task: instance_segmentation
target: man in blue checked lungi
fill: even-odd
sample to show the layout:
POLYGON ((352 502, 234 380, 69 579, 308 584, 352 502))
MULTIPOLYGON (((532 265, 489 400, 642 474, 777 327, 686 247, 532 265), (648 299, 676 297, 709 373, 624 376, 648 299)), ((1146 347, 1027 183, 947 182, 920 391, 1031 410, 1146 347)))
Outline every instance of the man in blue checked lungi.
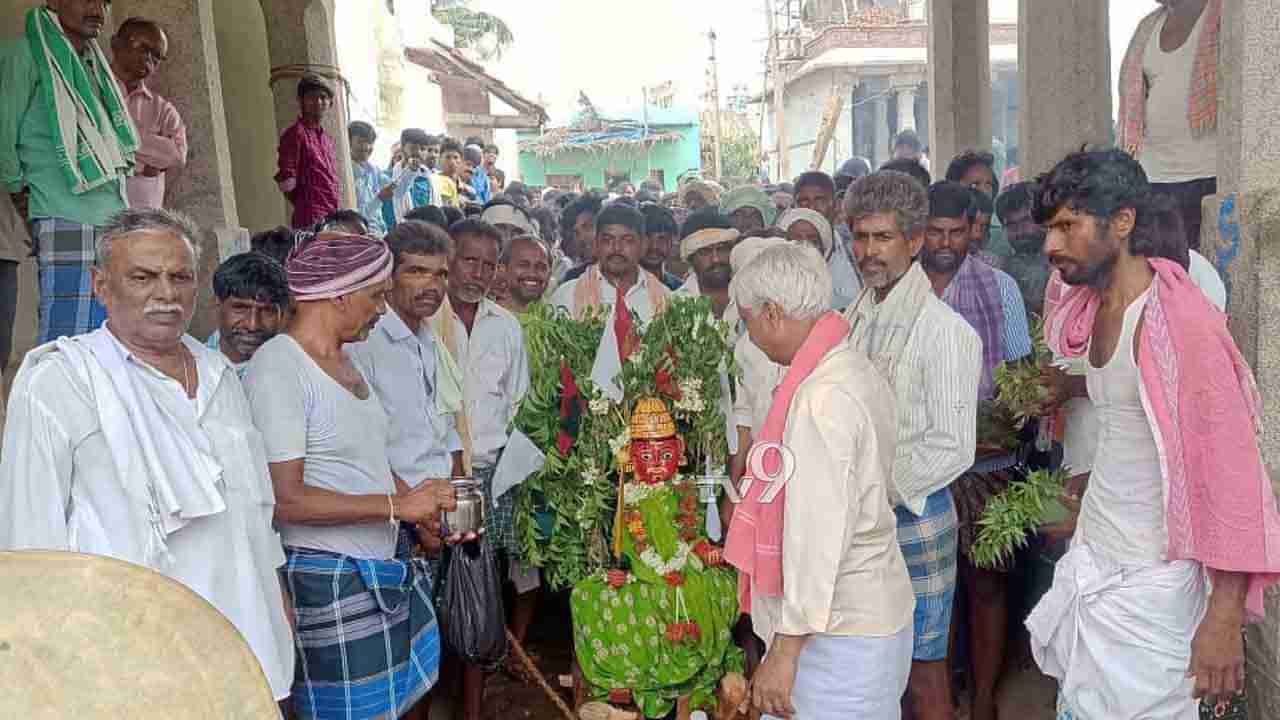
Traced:
POLYGON ((120 89, 97 39, 104 27, 107 3, 103 0, 52 0, 27 12, 24 35, 0 48, 0 141, 0 180, 18 208, 26 207, 37 259, 40 298, 38 343, 45 343, 61 336, 81 334, 98 328, 105 319, 105 308, 93 297, 90 270, 93 264, 97 231, 112 215, 128 206, 124 179, 133 166, 139 139, 120 89))
POLYGON ((392 254, 382 241, 363 236, 324 232, 292 251, 287 264, 289 284, 297 309, 285 332, 264 344, 251 360, 244 380, 257 426, 262 429, 277 502, 276 519, 285 547, 284 581, 292 604, 296 628, 297 670, 292 694, 295 712, 302 718, 398 718, 413 708, 437 680, 441 640, 432 603, 432 588, 425 560, 415 557, 406 524, 414 524, 418 534, 439 534, 439 511, 454 508, 453 493, 448 482, 426 481, 412 488, 388 465, 388 417, 367 379, 348 356, 344 345, 366 340, 386 308, 385 299, 393 266, 392 254))
POLYGON ((866 287, 844 315, 851 322, 854 345, 865 351, 895 391, 898 420, 898 443, 890 498, 897 516, 899 541, 916 594, 914 653, 907 691, 915 719, 948 720, 954 716, 946 659, 957 569, 957 516, 949 485, 974 463, 978 385, 981 374, 982 343, 970 324, 938 298, 926 272, 916 260, 923 248, 929 207, 926 189, 909 175, 888 171, 861 178, 848 188, 844 202, 853 248, 866 287))

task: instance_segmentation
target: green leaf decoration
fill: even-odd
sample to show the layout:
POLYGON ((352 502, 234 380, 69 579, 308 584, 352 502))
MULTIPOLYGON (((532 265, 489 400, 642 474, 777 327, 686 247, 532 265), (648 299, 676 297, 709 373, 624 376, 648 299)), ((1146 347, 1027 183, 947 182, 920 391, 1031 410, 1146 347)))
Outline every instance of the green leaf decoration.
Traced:
POLYGON ((543 569, 544 580, 554 589, 564 589, 607 567, 618 478, 614 449, 620 445, 634 404, 639 398, 658 394, 657 379, 659 367, 666 370, 683 395, 681 401, 666 400, 689 448, 684 473, 700 475, 708 458, 714 468, 727 464, 725 424, 719 405, 721 399, 720 368, 734 373, 731 328, 714 318, 708 298, 672 297, 663 313, 638 330, 642 343, 624 364, 620 380, 625 396, 621 403, 611 404, 589 378, 608 315, 602 311, 578 322, 563 310, 538 302, 520 316, 530 360, 531 386, 512 423, 547 455, 543 469, 527 479, 516 491, 515 531, 524 563, 543 569), (567 457, 560 454, 555 441, 559 430, 560 362, 567 362, 588 405, 581 418, 576 442, 567 457))
POLYGON ((1015 552, 1027 544, 1028 535, 1057 515, 1057 510, 1069 471, 1064 468, 1056 471, 1038 470, 1030 473, 1024 480, 1012 482, 1006 490, 990 499, 982 515, 977 521, 979 530, 970 552, 970 559, 977 567, 989 569, 998 568, 1011 559, 1015 552))

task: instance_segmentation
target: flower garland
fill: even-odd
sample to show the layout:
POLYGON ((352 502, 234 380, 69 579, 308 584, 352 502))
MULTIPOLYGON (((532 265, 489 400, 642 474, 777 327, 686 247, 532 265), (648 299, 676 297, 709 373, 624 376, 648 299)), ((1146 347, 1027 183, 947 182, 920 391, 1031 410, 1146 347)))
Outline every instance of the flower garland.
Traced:
POLYGON ((678 478, 669 486, 628 483, 624 486, 624 505, 632 507, 649 498, 673 492, 678 495, 679 513, 677 520, 680 529, 675 551, 669 559, 664 560, 654 547, 648 543, 649 535, 642 513, 636 509, 629 510, 625 516, 626 526, 642 562, 672 587, 682 586, 684 580, 682 572, 688 564, 691 553, 696 556, 711 548, 706 542, 699 543, 697 549, 690 544, 697 539, 698 507, 696 486, 678 478))

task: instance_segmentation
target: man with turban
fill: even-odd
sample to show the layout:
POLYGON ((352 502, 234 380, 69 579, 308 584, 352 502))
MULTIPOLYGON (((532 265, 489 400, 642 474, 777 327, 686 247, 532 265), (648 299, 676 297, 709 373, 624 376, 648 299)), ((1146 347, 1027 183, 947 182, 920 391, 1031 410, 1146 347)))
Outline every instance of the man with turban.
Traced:
POLYGON ((725 195, 721 203, 721 211, 730 221, 733 227, 744 234, 771 226, 775 218, 776 209, 772 200, 760 187, 753 185, 745 185, 734 189, 725 195))
POLYGON ((294 249, 286 265, 296 310, 285 332, 263 345, 251 360, 245 383, 256 426, 267 430, 263 437, 276 499, 275 522, 281 533, 287 562, 283 575, 295 614, 298 671, 294 685, 295 711, 303 718, 395 718, 409 711, 434 683, 439 665, 440 639, 432 603, 432 591, 425 561, 412 555, 414 533, 437 533, 440 510, 454 508, 454 496, 447 481, 426 481, 412 488, 392 471, 387 456, 389 421, 381 403, 343 345, 365 340, 385 310, 393 257, 385 242, 364 236, 322 232, 294 249))
POLYGON ((691 213, 710 207, 719 207, 721 193, 717 185, 709 181, 701 180, 694 180, 685 185, 680 194, 680 199, 684 207, 691 213))

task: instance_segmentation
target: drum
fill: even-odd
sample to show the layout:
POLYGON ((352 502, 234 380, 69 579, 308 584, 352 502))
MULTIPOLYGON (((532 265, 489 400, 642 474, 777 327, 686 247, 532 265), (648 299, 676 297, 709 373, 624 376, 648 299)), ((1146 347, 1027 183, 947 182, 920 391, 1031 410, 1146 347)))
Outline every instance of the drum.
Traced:
POLYGON ((234 626, 211 605, 180 583, 143 567, 104 557, 52 551, 0 552, 0 684, 5 716, 27 720, 74 718, 269 718, 280 717, 270 688, 254 654, 234 626))

